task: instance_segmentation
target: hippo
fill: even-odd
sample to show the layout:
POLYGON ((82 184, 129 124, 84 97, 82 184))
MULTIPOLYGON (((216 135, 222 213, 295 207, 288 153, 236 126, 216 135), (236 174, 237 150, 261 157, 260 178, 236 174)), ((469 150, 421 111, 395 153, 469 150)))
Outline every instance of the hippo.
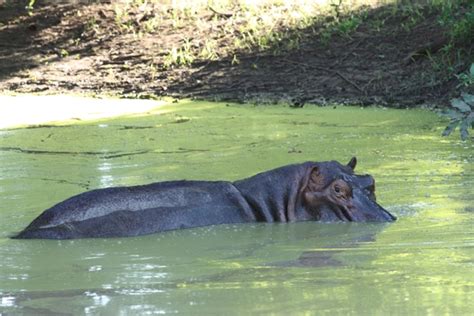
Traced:
POLYGON ((346 166, 336 161, 312 162, 312 161, 284 166, 233 182, 225 181, 189 181, 185 180, 160 182, 137 186, 104 188, 85 192, 67 199, 44 211, 13 239, 64 239, 87 238, 122 237, 143 235, 172 230, 222 224, 262 222, 271 223, 284 223, 302 221, 341 222, 390 222, 397 219, 376 202, 374 178, 369 175, 356 175, 354 171, 357 160, 354 156, 346 166))

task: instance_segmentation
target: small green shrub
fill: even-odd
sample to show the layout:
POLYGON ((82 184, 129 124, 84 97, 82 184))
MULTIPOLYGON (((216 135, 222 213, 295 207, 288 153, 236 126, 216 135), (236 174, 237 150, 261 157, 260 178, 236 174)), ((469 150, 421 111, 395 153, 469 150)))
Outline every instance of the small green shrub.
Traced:
POLYGON ((472 35, 474 32, 474 4, 467 1, 448 1, 444 2, 441 2, 440 6, 441 10, 439 20, 440 24, 447 28, 449 37, 451 41, 456 42, 468 41, 472 40, 472 35), (464 6, 466 10, 460 10, 464 6))
POLYGON ((474 85, 474 63, 472 63, 469 72, 464 73, 457 75, 456 76, 460 83, 458 84, 458 88, 460 87, 464 87, 466 88, 474 85))
POLYGON ((359 26, 362 22, 360 18, 354 15, 350 15, 349 17, 345 19, 341 19, 341 20, 336 27, 338 33, 344 36, 349 37, 351 33, 355 31, 359 26))
POLYGON ((443 136, 449 136, 459 125, 460 135, 462 140, 466 140, 469 136, 469 132, 468 131, 469 127, 474 128, 474 95, 466 93, 462 93, 460 98, 458 98, 451 100, 452 109, 448 110, 445 114, 447 116, 452 120, 442 133, 443 136))
POLYGON ((173 66, 187 66, 191 65, 194 61, 195 57, 191 48, 191 44, 190 40, 186 39, 185 38, 183 46, 179 48, 174 47, 168 51, 165 57, 163 65, 165 69, 169 68, 173 66))

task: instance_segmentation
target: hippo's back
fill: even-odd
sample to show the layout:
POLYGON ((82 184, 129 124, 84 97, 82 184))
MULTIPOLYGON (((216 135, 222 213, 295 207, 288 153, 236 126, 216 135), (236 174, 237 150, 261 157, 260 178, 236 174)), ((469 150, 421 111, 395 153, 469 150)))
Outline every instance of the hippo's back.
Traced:
POLYGON ((231 223, 251 220, 252 214, 245 200, 240 193, 231 183, 222 181, 168 181, 139 186, 107 188, 95 190, 83 193, 70 198, 46 210, 39 216, 23 231, 15 238, 38 238, 63 239, 89 237, 110 237, 133 236, 186 227, 192 224, 191 220, 195 221, 192 227, 202 226, 214 224, 215 220, 225 221, 231 223), (222 213, 227 217, 216 219, 222 213))

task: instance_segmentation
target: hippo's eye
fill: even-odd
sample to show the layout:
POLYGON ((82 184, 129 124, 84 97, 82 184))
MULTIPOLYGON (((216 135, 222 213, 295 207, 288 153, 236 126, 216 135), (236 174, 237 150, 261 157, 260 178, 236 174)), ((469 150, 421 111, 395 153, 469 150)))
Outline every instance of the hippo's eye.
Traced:
POLYGON ((332 188, 333 194, 334 194, 336 198, 345 200, 350 198, 351 196, 352 198, 352 191, 350 187, 345 181, 341 180, 337 180, 333 183, 332 188))

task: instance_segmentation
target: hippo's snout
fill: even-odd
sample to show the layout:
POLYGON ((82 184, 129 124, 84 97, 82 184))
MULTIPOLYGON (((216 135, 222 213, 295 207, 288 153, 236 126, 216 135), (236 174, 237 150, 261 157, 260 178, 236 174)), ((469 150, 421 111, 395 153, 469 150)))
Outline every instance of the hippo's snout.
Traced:
POLYGON ((366 193, 365 191, 358 188, 353 189, 353 212, 358 219, 358 221, 386 222, 391 222, 396 220, 396 217, 390 213, 371 198, 371 195, 366 193))

